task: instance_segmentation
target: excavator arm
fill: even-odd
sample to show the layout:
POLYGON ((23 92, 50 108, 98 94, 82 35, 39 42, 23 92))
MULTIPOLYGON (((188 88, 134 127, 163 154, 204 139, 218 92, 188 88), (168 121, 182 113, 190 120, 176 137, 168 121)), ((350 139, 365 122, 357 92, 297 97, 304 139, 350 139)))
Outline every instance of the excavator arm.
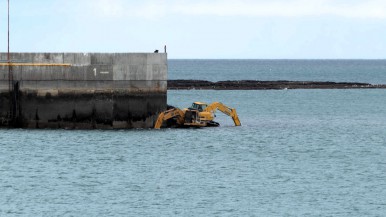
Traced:
POLYGON ((177 108, 173 108, 173 109, 168 110, 160 113, 155 124, 154 128, 156 129, 160 129, 162 125, 163 121, 165 121, 172 118, 176 117, 177 119, 177 124, 182 125, 184 124, 184 113, 181 109, 177 108))
POLYGON ((241 126, 241 123, 239 119, 237 114, 236 109, 232 108, 229 107, 219 102, 214 102, 206 107, 205 111, 210 112, 214 112, 217 110, 219 110, 225 114, 229 116, 233 119, 235 126, 241 126))

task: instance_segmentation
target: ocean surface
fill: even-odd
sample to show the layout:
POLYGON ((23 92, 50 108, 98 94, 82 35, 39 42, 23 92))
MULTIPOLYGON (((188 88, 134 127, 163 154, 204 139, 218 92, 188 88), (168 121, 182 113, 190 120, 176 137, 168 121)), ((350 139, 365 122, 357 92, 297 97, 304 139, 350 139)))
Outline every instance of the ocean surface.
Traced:
MULTIPOLYGON (((192 129, 84 130, 42 130, 0 129, 0 216, 386 216, 386 91, 382 89, 366 90, 266 90, 232 91, 194 90, 168 91, 168 104, 180 107, 187 107, 194 101, 219 101, 237 109, 242 125, 235 128, 230 118, 218 111, 216 120, 222 124, 217 128, 192 129)), ((238 76, 228 77, 229 71, 212 72, 211 60, 197 60, 197 67, 190 61, 185 62, 169 64, 170 78, 186 78, 212 80, 255 79, 264 80, 277 80, 272 77, 260 78, 249 71, 237 71, 235 66, 238 76), (184 72, 181 66, 174 68, 175 64, 189 65, 184 72), (193 77, 185 77, 180 74, 191 75, 188 71, 197 72, 193 77), (206 71, 202 62, 209 63, 206 71)), ((355 67, 348 67, 346 74, 341 66, 324 76, 322 72, 303 72, 301 76, 290 79, 290 72, 281 72, 284 80, 313 80, 314 73, 325 79, 347 81, 348 76, 359 82, 363 76, 368 80, 386 81, 383 74, 371 68, 385 69, 385 62, 375 61, 378 65, 364 64, 371 71, 362 73, 349 71, 355 67), (337 77, 328 77, 333 74, 337 77)), ((326 71, 335 68, 328 64, 326 71)), ((288 71, 297 71, 289 66, 288 71)), ((269 68, 280 67, 273 64, 269 68)))
POLYGON ((230 80, 280 80, 303 81, 322 81, 345 82, 361 82, 375 84, 386 84, 386 60, 169 60, 169 79, 191 79, 215 81, 230 80))

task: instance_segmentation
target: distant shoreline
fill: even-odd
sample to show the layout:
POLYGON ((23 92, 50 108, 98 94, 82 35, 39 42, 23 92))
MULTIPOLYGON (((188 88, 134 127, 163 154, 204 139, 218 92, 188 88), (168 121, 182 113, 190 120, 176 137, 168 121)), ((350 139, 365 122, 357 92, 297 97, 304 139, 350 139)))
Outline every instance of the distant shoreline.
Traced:
POLYGON ((213 90, 270 90, 293 89, 386 89, 386 84, 371 84, 367 83, 347 82, 330 82, 308 81, 266 81, 248 80, 244 80, 222 81, 214 82, 203 80, 168 80, 168 90, 188 90, 192 89, 213 90))

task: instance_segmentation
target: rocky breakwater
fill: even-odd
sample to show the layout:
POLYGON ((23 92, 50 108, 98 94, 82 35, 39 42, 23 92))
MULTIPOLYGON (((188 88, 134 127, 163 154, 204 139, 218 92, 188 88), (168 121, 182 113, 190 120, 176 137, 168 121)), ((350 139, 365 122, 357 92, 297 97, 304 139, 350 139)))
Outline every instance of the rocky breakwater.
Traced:
POLYGON ((214 82, 203 80, 168 80, 168 89, 171 90, 204 89, 205 90, 209 89, 214 90, 252 90, 291 89, 361 89, 382 88, 386 88, 386 85, 382 84, 356 83, 358 82, 331 82, 309 81, 269 81, 247 80, 222 81, 214 82))

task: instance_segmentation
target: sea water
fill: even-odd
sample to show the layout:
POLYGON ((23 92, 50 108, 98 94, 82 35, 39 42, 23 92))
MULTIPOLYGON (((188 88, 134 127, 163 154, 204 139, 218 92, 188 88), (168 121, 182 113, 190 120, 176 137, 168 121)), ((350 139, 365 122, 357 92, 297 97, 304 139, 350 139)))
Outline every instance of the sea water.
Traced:
POLYGON ((386 84, 386 60, 247 60, 243 59, 237 60, 185 60, 169 60, 169 79, 191 79, 215 81, 232 80, 266 80, 270 81, 275 80, 306 81, 321 81, 344 82, 361 82, 375 84, 386 84))
POLYGON ((217 128, 190 129, 84 130, 44 130, 0 129, 0 216, 385 216, 386 209, 386 91, 381 89, 365 90, 272 90, 228 91, 198 90, 168 91, 168 104, 183 108, 188 106, 194 101, 219 101, 237 109, 242 125, 235 128, 231 119, 220 112, 216 113, 216 119, 222 126, 217 128))

